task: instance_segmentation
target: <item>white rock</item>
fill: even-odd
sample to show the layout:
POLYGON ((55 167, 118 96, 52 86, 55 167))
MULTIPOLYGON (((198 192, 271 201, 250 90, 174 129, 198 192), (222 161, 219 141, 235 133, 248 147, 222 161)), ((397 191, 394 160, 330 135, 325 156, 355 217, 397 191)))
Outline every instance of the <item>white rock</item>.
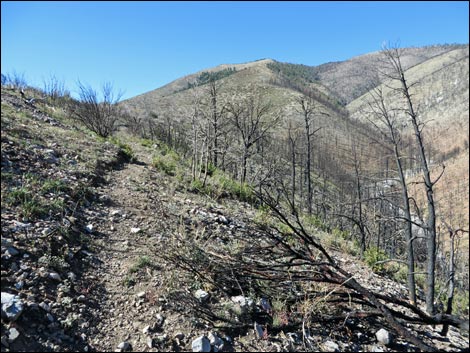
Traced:
POLYGON ((126 342, 121 342, 118 346, 117 348, 121 350, 122 351, 129 351, 133 348, 132 347, 130 343, 125 341, 126 342))
POLYGON ((77 302, 85 302, 86 300, 86 296, 82 294, 83 295, 80 295, 76 298, 77 302))
POLYGON ((231 300, 236 303, 239 304, 242 311, 247 311, 247 310, 252 308, 254 304, 254 301, 250 298, 245 297, 241 295, 237 296, 235 296, 231 297, 231 300))
POLYGON ((376 337, 378 342, 384 345, 388 345, 392 343, 392 335, 386 330, 383 328, 376 332, 376 337))
POLYGON ((93 232, 93 228, 94 228, 92 224, 87 224, 89 225, 85 226, 85 230, 89 233, 92 233, 93 232))
POLYGON ((9 320, 10 321, 14 321, 20 316, 24 309, 23 303, 19 297, 9 293, 1 292, 1 316, 9 320))
POLYGON ((49 273, 48 277, 56 281, 60 281, 62 280, 60 276, 57 272, 53 272, 49 273))
POLYGON ((43 309, 44 311, 49 312, 50 312, 51 308, 47 303, 43 302, 41 302, 40 304, 39 302, 39 307, 43 309))
POLYGON ((181 332, 177 332, 174 336, 174 338, 180 340, 180 341, 184 339, 185 338, 185 334, 181 332))
POLYGON ((228 224, 229 223, 226 217, 222 215, 221 214, 218 218, 218 221, 224 224, 228 224))
POLYGON ((122 211, 120 210, 112 210, 110 213, 111 216, 120 215, 121 215, 122 211))
POLYGON ((338 344, 332 341, 327 341, 323 343, 323 349, 328 352, 339 352, 340 350, 340 348, 338 344))
POLYGON ((210 332, 208 336, 209 342, 210 340, 210 344, 219 348, 224 344, 223 340, 219 337, 218 337, 216 333, 210 332))
POLYGON ((19 331, 15 328, 10 328, 9 330, 8 339, 9 343, 11 343, 15 341, 20 335, 19 331))
POLYGON ((208 338, 204 336, 201 336, 192 341, 192 351, 195 352, 210 352, 211 350, 211 346, 210 342, 208 338))
POLYGON ((141 232, 141 229, 139 228, 131 228, 131 233, 135 234, 141 232))
POLYGON ((202 303, 206 302, 209 298, 210 294, 207 292, 201 289, 198 289, 195 293, 195 297, 202 303))
POLYGON ((159 328, 160 327, 162 326, 165 319, 161 314, 157 314, 156 317, 156 324, 159 328))

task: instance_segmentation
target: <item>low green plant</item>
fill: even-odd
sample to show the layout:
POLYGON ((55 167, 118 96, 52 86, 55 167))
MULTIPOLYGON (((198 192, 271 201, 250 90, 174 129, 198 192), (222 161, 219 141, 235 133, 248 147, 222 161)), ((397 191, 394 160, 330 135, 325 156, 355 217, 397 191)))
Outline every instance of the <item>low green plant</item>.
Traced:
POLYGON ((152 163, 154 167, 168 175, 173 176, 175 176, 177 167, 176 162, 172 156, 170 155, 156 155, 158 156, 154 156, 152 163))
POLYGON ((385 272, 385 268, 384 263, 377 263, 388 259, 388 257, 385 252, 385 251, 376 247, 369 247, 364 253, 364 258, 366 263, 371 267, 373 271, 377 273, 381 273, 385 272))
POLYGON ((131 287, 136 284, 136 280, 134 276, 130 274, 126 275, 122 282, 124 286, 129 287, 131 287))
POLYGON ((66 184, 66 183, 60 180, 46 180, 43 184, 40 189, 43 194, 52 193, 56 194, 57 193, 64 192, 68 192, 69 188, 66 184))
POLYGON ((327 232, 329 229, 328 225, 323 222, 318 216, 314 215, 307 215, 303 217, 303 219, 306 224, 322 231, 327 232))
POLYGON ((115 145, 119 148, 120 148, 122 154, 124 154, 128 160, 132 162, 136 160, 135 154, 130 145, 123 142, 116 137, 112 136, 107 138, 107 140, 115 145))
POLYGON ((147 147, 152 147, 155 143, 155 142, 149 139, 142 138, 141 140, 140 138, 140 142, 142 146, 147 147))
POLYGON ((285 301, 278 299, 276 299, 272 301, 272 309, 273 327, 275 328, 279 328, 283 326, 287 326, 289 323, 289 311, 287 305, 285 301))
POLYGON ((129 272, 130 274, 135 273, 142 269, 146 267, 151 267, 154 265, 148 256, 140 256, 137 260, 137 261, 129 270, 129 272))

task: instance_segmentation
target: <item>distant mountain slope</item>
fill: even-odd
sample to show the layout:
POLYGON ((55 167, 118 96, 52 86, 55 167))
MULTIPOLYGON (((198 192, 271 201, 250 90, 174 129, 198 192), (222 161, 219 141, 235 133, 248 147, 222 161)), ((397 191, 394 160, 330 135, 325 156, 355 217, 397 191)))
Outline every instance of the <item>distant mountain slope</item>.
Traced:
MULTIPOLYGON (((443 160, 457 147, 463 149, 468 148, 469 87, 469 46, 443 53, 412 67, 406 71, 407 81, 411 84, 418 83, 412 89, 413 99, 421 117, 426 123, 425 131, 433 142, 434 160, 443 160)), ((347 108, 350 113, 351 118, 365 121, 367 117, 366 110, 370 95, 366 93, 350 103, 347 108)), ((382 87, 389 101, 396 100, 387 87, 389 83, 384 83, 382 87)))
MULTIPOLYGON (((375 67, 380 64, 380 52, 374 52, 368 54, 357 56, 345 61, 327 63, 317 66, 311 66, 283 63, 278 63, 272 67, 276 72, 283 71, 289 77, 295 80, 295 76, 308 82, 320 84, 333 94, 343 104, 347 104, 362 95, 369 89, 375 77, 375 67)), ((461 47, 466 47, 459 45, 441 45, 437 46, 430 46, 418 48, 404 48, 403 52, 402 61, 403 66, 407 69, 431 58, 461 47)))
MULTIPOLYGON (((446 167, 444 174, 435 188, 437 197, 439 211, 448 222, 468 228, 469 220, 468 206, 469 194, 469 166, 468 162, 469 144, 469 49, 468 45, 441 54, 433 57, 408 69, 405 74, 408 83, 415 86, 411 89, 413 101, 421 120, 425 123, 423 127, 424 141, 430 164, 433 170, 433 174, 436 178, 442 170, 442 164, 446 167)), ((367 102, 371 100, 368 92, 346 105, 352 119, 365 122, 371 117, 368 113, 367 102)), ((391 91, 392 84, 385 82, 381 87, 390 106, 396 107, 400 105, 399 101, 391 91)), ((416 174, 410 181, 421 182, 420 175, 416 174)), ((404 121, 409 120, 402 114, 404 121)), ((408 138, 414 138, 411 134, 408 138)), ((422 187, 417 184, 416 188, 422 187)), ((468 247, 468 236, 466 242, 468 247)))
MULTIPOLYGON (((159 88, 124 101, 123 102, 136 116, 147 117, 154 113, 164 120, 190 128, 189 122, 195 97, 207 99, 208 95, 207 80, 210 76, 217 79, 219 90, 218 102, 222 104, 231 100, 245 96, 251 91, 261 92, 274 107, 281 110, 286 121, 291 120, 301 124, 301 118, 296 99, 306 94, 314 97, 320 109, 328 114, 318 116, 315 120, 315 125, 322 128, 318 139, 325 141, 317 148, 330 151, 333 159, 342 160, 336 146, 348 145, 352 141, 361 141, 367 145, 375 139, 374 135, 360 111, 369 90, 377 81, 376 70, 380 65, 380 51, 351 58, 342 62, 332 62, 314 67, 305 65, 281 63, 271 59, 266 59, 240 64, 225 64, 210 68, 185 76, 159 88)), ((419 48, 403 48, 402 63, 407 70, 408 79, 412 81, 421 80, 423 89, 416 97, 422 111, 429 118, 439 122, 431 130, 440 137, 435 140, 434 157, 441 159, 468 145, 468 127, 462 127, 468 114, 468 45, 438 45, 419 48), (454 139, 449 137, 459 135, 454 139)), ((283 127, 277 133, 282 133, 283 127)))

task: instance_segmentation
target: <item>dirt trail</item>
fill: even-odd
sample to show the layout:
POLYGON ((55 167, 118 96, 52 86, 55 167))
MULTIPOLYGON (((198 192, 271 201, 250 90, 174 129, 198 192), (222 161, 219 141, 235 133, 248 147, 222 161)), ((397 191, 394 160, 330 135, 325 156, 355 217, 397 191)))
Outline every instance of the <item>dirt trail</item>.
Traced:
POLYGON ((158 284, 159 264, 154 264, 154 256, 158 249, 161 212, 158 191, 159 175, 150 165, 150 156, 140 153, 137 146, 132 146, 137 155, 138 162, 125 164, 118 170, 112 170, 106 177, 107 183, 97 190, 106 203, 100 211, 99 223, 96 230, 103 235, 98 241, 100 251, 96 254, 101 264, 94 273, 103 296, 97 299, 99 308, 99 316, 94 337, 89 339, 95 350, 102 351, 114 351, 122 341, 129 341, 134 351, 150 350, 147 346, 147 337, 143 332, 144 327, 154 325, 158 312, 158 306, 148 304, 148 296, 158 284))

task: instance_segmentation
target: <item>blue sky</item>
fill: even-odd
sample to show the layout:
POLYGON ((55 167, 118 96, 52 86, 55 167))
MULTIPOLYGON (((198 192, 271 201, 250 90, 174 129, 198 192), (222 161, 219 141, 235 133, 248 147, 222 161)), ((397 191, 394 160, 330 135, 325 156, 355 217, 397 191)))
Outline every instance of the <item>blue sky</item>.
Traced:
POLYGON ((111 81, 116 89, 123 89, 127 98, 152 90, 182 76, 224 63, 240 63, 265 58, 272 58, 278 61, 314 65, 347 59, 365 53, 379 50, 383 41, 399 42, 402 47, 450 43, 469 43, 469 3, 465 1, 419 2, 237 2, 39 2, 1 1, 1 73, 22 72, 30 84, 41 87, 44 80, 54 75, 65 82, 68 90, 75 91, 77 78, 98 88, 104 81, 111 81))

